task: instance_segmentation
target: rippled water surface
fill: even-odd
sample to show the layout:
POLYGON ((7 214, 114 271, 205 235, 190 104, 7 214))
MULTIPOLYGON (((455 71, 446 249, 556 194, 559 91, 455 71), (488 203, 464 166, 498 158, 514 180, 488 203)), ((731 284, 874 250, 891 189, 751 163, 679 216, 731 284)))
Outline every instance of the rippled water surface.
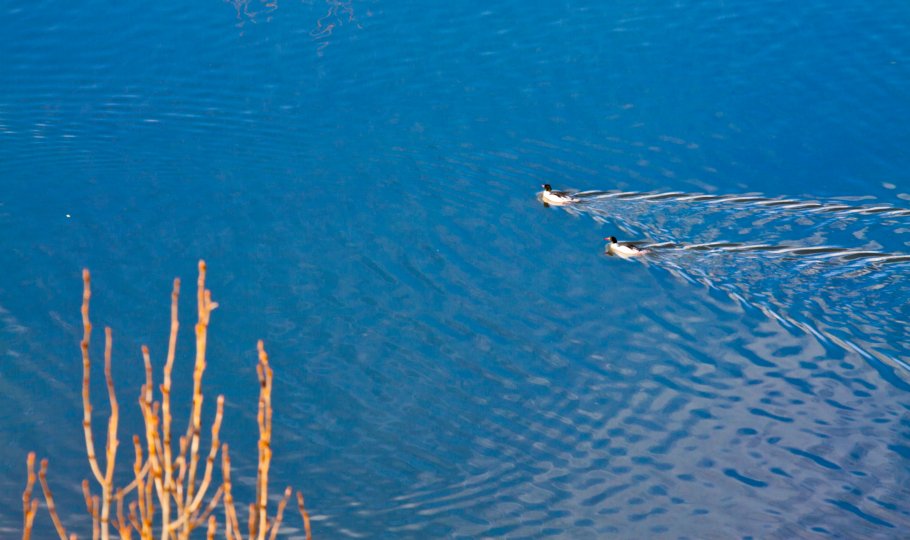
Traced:
MULTIPOLYGON (((80 483, 89 474, 81 428, 81 268, 92 268, 94 323, 114 328, 114 376, 120 389, 122 478, 128 478, 133 457, 128 438, 142 428, 135 397, 143 378, 139 344, 148 343, 157 367, 166 352, 171 279, 184 278, 174 396, 182 424, 191 387, 193 295, 197 259, 206 259, 214 298, 205 414, 210 418, 216 393, 228 399, 222 438, 231 444, 237 499, 251 500, 256 469, 256 339, 264 338, 275 373, 274 493, 288 483, 304 491, 318 538, 650 538, 900 538, 910 525, 910 183, 910 3, 881 1, 548 3, 279 2, 41 2, 0 5, 0 388, 0 533, 17 536, 27 451, 50 459, 49 477, 66 523, 87 537, 80 483), (544 207, 535 196, 543 182, 584 191, 572 207, 544 207), (647 246, 649 255, 636 261, 604 256, 603 237, 612 235, 647 246)), ((105 413, 101 373, 95 373, 97 439, 105 413)), ((53 537, 50 519, 41 511, 36 535, 53 537)), ((301 536, 300 516, 287 516, 285 533, 301 536)))

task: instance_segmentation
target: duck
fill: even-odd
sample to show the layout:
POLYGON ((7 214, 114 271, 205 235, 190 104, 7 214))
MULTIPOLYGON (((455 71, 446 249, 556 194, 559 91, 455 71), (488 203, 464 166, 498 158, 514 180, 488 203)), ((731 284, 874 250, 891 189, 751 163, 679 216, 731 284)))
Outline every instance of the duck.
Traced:
POLYGON ((650 252, 648 250, 639 248, 632 244, 627 242, 622 244, 618 242, 615 236, 603 238, 609 242, 606 251, 608 255, 616 255, 622 258, 640 257, 650 252))
POLYGON ((544 184, 541 186, 544 191, 539 194, 542 201, 546 204, 550 204, 556 206, 562 206, 575 203, 579 200, 573 195, 573 192, 565 191, 557 191, 552 189, 550 184, 544 184))

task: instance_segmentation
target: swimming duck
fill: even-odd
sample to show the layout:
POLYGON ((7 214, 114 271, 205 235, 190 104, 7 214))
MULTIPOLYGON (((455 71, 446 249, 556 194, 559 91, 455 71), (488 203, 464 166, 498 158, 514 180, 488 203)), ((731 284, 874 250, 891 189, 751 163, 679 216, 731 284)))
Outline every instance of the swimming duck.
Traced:
POLYGON ((551 204, 555 206, 561 206, 571 204, 577 202, 578 200, 573 194, 572 192, 566 191, 557 191, 552 189, 550 184, 545 184, 541 186, 544 190, 544 191, 540 193, 540 197, 545 204, 551 204))
POLYGON ((622 258, 627 258, 643 256, 649 252, 648 250, 641 249, 630 243, 626 243, 620 244, 614 235, 603 239, 609 241, 609 243, 606 250, 608 255, 616 255, 622 258))

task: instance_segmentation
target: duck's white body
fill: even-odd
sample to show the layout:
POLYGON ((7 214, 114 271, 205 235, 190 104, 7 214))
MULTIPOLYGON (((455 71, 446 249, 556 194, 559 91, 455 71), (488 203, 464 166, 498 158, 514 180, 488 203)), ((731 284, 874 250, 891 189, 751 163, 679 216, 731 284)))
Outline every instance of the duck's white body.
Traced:
POLYGON ((609 242, 607 246, 607 254, 614 255, 624 258, 640 257, 648 253, 648 250, 641 249, 631 244, 620 244, 615 237, 604 238, 609 242))
POLYGON ((540 192, 539 196, 544 203, 556 206, 563 206, 575 203, 579 200, 570 192, 566 191, 560 191, 552 190, 549 184, 543 185, 544 191, 540 192))

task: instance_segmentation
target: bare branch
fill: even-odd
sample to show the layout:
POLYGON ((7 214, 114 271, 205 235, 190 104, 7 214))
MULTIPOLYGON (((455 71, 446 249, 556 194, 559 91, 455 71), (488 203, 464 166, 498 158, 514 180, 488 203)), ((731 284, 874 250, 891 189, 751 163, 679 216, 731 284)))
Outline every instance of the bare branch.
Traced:
POLYGON ((89 353, 89 348, 92 326, 89 317, 89 304, 91 296, 90 279, 89 270, 83 269, 83 281, 84 285, 82 311, 84 334, 81 343, 83 362, 83 387, 82 391, 83 401, 83 424, 87 455, 92 472, 99 483, 103 483, 103 477, 97 462, 91 425, 92 417, 92 409, 90 401, 90 373, 91 363, 89 353))
POLYGON ((229 451, 228 443, 222 444, 222 470, 224 497, 225 523, 225 536, 227 540, 239 540, 241 537, 237 515, 231 490, 231 473, 229 451))
POLYGON ((255 536, 257 529, 257 518, 258 520, 257 506, 255 503, 251 503, 248 508, 249 512, 249 516, 248 521, 249 525, 249 538, 252 540, 255 536))
POLYGON ((201 427, 201 417, 203 398, 201 386, 206 364, 207 329, 209 321, 210 311, 218 305, 211 301, 211 294, 205 287, 206 264, 201 259, 198 266, 199 274, 197 285, 198 321, 195 328, 196 336, 196 358, 194 370, 194 386, 192 402, 192 412, 186 436, 190 444, 188 477, 187 475, 186 502, 192 501, 195 494, 195 482, 199 456, 199 442, 201 427))
POLYGON ((310 520, 309 515, 304 506, 304 497, 302 492, 298 491, 297 494, 298 505, 298 509, 302 517, 304 523, 305 535, 306 540, 312 540, 310 520))
POLYGON ((176 345, 179 327, 178 310, 178 302, 181 282, 179 278, 174 278, 173 287, 171 298, 171 323, 166 363, 163 369, 163 383, 160 389, 162 396, 162 412, 163 422, 162 426, 164 478, 164 501, 162 509, 162 526, 165 530, 169 527, 170 515, 170 502, 174 492, 174 465, 172 452, 171 431, 172 418, 170 408, 172 372, 176 349, 176 345))
POLYGON ((292 493, 292 489, 289 485, 285 491, 282 500, 279 502, 275 519, 271 526, 270 540, 275 540, 277 537, 278 531, 283 518, 283 513, 292 493))
POLYGON ((24 521, 23 528, 23 540, 29 540, 34 520, 37 510, 38 500, 32 500, 32 493, 36 478, 34 467, 36 456, 34 452, 30 452, 27 456, 27 484, 22 496, 23 506, 23 517, 24 521))
POLYGON ((194 499, 185 506, 182 511, 179 519, 169 524, 170 529, 173 530, 182 525, 187 524, 185 527, 187 533, 195 527, 195 514, 201 504, 210 483, 213 469, 219 445, 219 433, 223 415, 224 398, 220 394, 217 400, 217 409, 211 432, 212 436, 212 442, 209 454, 206 461, 206 465, 203 479, 200 484, 199 489, 194 499))
POLYGON ((129 504, 129 519, 133 529, 140 533, 140 536, 144 538, 142 535, 142 528, 136 513, 137 503, 134 501, 129 504))
POLYGON ((221 501, 221 498, 223 494, 223 487, 219 486, 206 508, 198 517, 194 519, 194 528, 200 525, 206 521, 218 506, 221 501))
POLYGON ((45 498, 47 507, 58 534, 61 540, 67 540, 67 533, 58 515, 52 493, 47 483, 46 476, 48 463, 48 459, 43 459, 40 465, 40 469, 38 474, 40 482, 45 498))
POLYGON ((119 406, 116 398, 111 369, 112 345, 112 331, 110 327, 105 327, 105 365, 104 370, 111 410, 108 426, 108 434, 106 446, 106 471, 102 482, 101 533, 102 540, 109 540, 110 536, 109 528, 110 522, 110 507, 113 495, 113 476, 115 468, 117 448, 119 443, 117 439, 117 431, 119 419, 119 406))
POLYGON ((272 371, 268 363, 268 356, 264 348, 264 343, 260 339, 257 344, 259 360, 257 367, 257 372, 260 383, 260 392, 258 418, 260 431, 258 468, 257 473, 257 499, 256 504, 258 508, 258 540, 264 540, 268 527, 267 511, 268 493, 268 483, 271 455, 271 420, 272 414, 271 401, 272 371))

